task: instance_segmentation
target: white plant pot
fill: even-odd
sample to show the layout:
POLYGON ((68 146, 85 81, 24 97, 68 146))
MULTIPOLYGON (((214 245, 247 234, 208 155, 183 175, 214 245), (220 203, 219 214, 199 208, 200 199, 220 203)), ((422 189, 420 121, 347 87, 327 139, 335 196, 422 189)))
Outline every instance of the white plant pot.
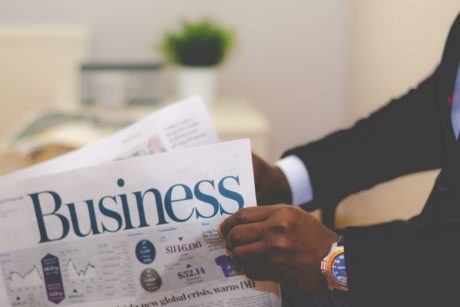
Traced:
POLYGON ((214 67, 180 67, 177 72, 177 94, 179 99, 184 99, 196 95, 201 96, 208 107, 212 107, 214 105, 216 96, 217 76, 217 69, 214 67))

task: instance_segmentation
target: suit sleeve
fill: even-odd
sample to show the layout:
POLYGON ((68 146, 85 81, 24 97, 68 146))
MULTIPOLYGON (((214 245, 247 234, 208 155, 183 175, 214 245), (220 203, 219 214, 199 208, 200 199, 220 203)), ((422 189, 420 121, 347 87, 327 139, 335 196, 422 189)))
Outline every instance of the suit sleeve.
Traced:
POLYGON ((328 205, 334 205, 348 195, 361 190, 369 188, 381 182, 406 174, 440 167, 441 159, 441 113, 437 97, 437 72, 434 72, 431 76, 401 98, 394 100, 365 119, 359 121, 351 128, 336 132, 318 141, 288 151, 282 156, 296 155, 304 162, 310 174, 314 198, 309 208, 323 208, 328 205))
POLYGON ((426 223, 414 220, 407 222, 396 222, 367 227, 350 228, 345 230, 345 258, 349 280, 351 306, 451 306, 458 305, 458 292, 460 288, 460 282, 458 278, 460 271, 460 242, 458 238, 460 231, 460 220, 426 223))

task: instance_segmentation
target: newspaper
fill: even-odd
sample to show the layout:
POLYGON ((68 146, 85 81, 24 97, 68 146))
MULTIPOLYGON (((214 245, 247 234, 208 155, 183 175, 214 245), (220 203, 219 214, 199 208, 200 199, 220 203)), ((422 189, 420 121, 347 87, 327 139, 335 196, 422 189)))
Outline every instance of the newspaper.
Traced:
POLYGON ((200 97, 196 96, 174 104, 155 113, 121 131, 98 142, 49 161, 0 177, 0 183, 8 181, 28 178, 36 176, 96 165, 110 161, 119 160, 139 156, 169 151, 177 149, 215 143, 219 141, 216 131, 204 104, 200 97))
POLYGON ((226 253, 224 243, 218 236, 217 229, 218 223, 238 209, 256 204, 250 145, 248 140, 235 141, 140 157, 2 184, 0 188, 0 306, 115 306, 119 307, 148 306, 280 306, 280 289, 275 283, 254 281, 247 278, 226 253))
POLYGON ((257 282, 247 279, 226 253, 223 242, 217 236, 217 224, 239 208, 256 205, 249 141, 231 142, 152 156, 136 157, 218 142, 217 134, 201 99, 194 97, 164 109, 102 141, 52 160, 0 178, 0 306, 115 306, 119 307, 150 306, 281 306, 279 285, 269 282, 257 282))

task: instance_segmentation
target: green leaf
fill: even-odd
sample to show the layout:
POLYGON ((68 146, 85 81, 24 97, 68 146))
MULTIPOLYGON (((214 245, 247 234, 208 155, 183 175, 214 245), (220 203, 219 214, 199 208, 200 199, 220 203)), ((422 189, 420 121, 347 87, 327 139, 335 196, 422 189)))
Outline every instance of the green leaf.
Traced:
POLYGON ((234 38, 234 34, 232 30, 220 26, 208 19, 203 19, 196 22, 191 22, 187 20, 182 20, 179 32, 167 32, 164 36, 160 48, 164 54, 168 61, 176 64, 188 66, 212 66, 219 65, 224 59, 233 44, 234 38))

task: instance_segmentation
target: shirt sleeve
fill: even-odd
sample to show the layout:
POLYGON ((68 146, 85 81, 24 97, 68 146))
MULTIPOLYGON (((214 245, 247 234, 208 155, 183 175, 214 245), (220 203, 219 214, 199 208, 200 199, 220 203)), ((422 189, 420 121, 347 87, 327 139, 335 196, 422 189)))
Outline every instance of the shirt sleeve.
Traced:
POLYGON ((309 174, 308 170, 306 166, 299 157, 295 155, 291 155, 277 161, 276 165, 280 168, 286 177, 291 190, 292 196, 292 201, 293 205, 298 206, 310 202, 313 198, 313 191, 309 174))

